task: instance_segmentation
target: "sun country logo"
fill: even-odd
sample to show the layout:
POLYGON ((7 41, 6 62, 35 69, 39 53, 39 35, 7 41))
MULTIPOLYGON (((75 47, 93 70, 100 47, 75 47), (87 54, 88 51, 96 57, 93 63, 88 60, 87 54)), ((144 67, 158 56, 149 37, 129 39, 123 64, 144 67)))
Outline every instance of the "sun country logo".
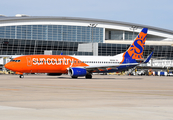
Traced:
POLYGON ((146 38, 146 35, 143 39, 143 35, 142 37, 139 36, 137 37, 142 39, 136 39, 129 49, 128 49, 127 53, 128 51, 129 56, 133 59, 142 59, 143 57, 143 52, 146 38))
POLYGON ((69 64, 73 65, 73 63, 77 62, 72 59, 62 58, 60 58, 56 59, 58 58, 45 58, 47 59, 43 58, 33 58, 32 61, 33 65, 69 65, 69 64))

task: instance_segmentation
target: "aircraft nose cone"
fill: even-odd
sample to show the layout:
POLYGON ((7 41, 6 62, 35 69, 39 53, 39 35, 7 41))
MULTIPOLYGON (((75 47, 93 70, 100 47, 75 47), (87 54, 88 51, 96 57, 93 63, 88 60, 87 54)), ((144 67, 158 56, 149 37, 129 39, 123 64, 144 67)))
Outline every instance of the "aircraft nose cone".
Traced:
POLYGON ((6 64, 5 64, 4 68, 5 66, 5 68, 10 70, 11 66, 10 68, 11 65, 8 63, 6 64))

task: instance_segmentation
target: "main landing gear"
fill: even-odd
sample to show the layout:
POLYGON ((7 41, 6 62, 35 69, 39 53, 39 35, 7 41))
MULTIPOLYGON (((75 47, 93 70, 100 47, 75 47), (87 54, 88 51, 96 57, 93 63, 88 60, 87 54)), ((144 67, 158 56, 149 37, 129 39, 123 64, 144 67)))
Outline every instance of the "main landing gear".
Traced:
MULTIPOLYGON (((87 79, 92 79, 92 75, 90 74, 86 74, 85 77, 87 79)), ((79 77, 77 76, 71 76, 71 78, 76 79, 79 77)))
POLYGON ((24 78, 24 75, 20 75, 19 78, 24 78))
POLYGON ((72 76, 71 78, 75 79, 79 77, 76 76, 72 76))
POLYGON ((90 74, 86 74, 85 78, 88 79, 92 79, 92 75, 90 74))

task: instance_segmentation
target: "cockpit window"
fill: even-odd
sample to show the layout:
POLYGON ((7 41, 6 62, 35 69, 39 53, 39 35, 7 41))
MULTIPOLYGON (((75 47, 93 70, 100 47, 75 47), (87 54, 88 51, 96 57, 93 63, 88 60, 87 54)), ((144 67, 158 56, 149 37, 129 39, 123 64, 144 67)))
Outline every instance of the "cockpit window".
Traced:
POLYGON ((9 62, 20 62, 20 60, 13 60, 13 59, 9 62))

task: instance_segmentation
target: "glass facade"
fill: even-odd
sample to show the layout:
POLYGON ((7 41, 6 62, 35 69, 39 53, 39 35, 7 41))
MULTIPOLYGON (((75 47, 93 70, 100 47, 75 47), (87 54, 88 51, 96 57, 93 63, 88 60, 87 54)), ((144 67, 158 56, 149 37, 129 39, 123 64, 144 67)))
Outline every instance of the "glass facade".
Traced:
POLYGON ((101 56, 112 56, 122 53, 128 49, 129 45, 127 44, 110 44, 106 43, 108 44, 104 43, 99 43, 98 48, 98 55, 101 56))
MULTIPOLYGON (((173 59, 173 46, 167 45, 162 46, 160 45, 145 45, 144 52, 144 58, 148 58, 146 57, 152 52, 150 51, 154 50, 154 55, 153 53, 152 58, 163 59, 173 59)), ((99 43, 98 48, 98 55, 101 56, 113 56, 124 52, 129 48, 130 44, 113 44, 99 43)))
POLYGON ((135 33, 131 32, 125 31, 125 40, 134 40, 136 38, 139 33, 137 33, 133 32, 135 33))
POLYGON ((61 55, 59 54, 63 53, 63 55, 81 55, 88 56, 92 56, 94 54, 91 52, 86 52, 72 51, 52 51, 52 55, 61 55))
POLYGON ((55 41, 61 41, 80 42, 95 42, 102 43, 103 41, 103 35, 104 33, 103 28, 96 27, 94 28, 83 26, 77 26, 59 25, 21 25, 19 26, 8 26, 0 27, 0 38, 11 39, 31 40, 36 40, 55 41))
POLYGON ((117 30, 115 31, 109 31, 109 38, 112 40, 123 40, 123 31, 119 31, 117 30))
MULTIPOLYGON (((111 40, 134 40, 137 36, 139 33, 137 32, 128 31, 114 30, 107 30, 105 31, 109 34, 106 35, 106 39, 111 40)), ((166 38, 158 36, 151 35, 147 35, 147 40, 150 41, 160 41, 166 39, 166 38)))
MULTIPOLYGON (((52 41, 36 40, 28 40, 12 39, 0 39, 0 55, 23 55, 40 54, 44 54, 44 50, 48 50, 65 51, 77 51, 79 42, 70 42, 56 41, 52 41)), ((70 53, 73 54, 75 53, 70 53)))
MULTIPOLYGON (((0 55, 23 55, 40 54, 44 54, 44 51, 47 50, 51 50, 55 53, 52 54, 57 54, 59 55, 62 51, 64 55, 92 55, 92 52, 78 52, 78 44, 81 44, 85 42, 73 42, 59 41, 55 41, 35 40, 30 40, 10 39, 0 39, 0 55)), ((154 49, 154 53, 152 57, 152 58, 163 59, 173 59, 173 46, 167 45, 162 45, 164 46, 158 45, 145 45, 144 54, 144 58, 145 58, 151 53, 152 49, 154 49)), ((114 44, 102 43, 98 43, 98 55, 101 56, 113 56, 121 53, 126 51, 129 48, 130 44, 114 44)))
POLYGON ((114 30, 109 30, 109 38, 108 36, 109 40, 134 40, 137 36, 139 33, 137 33, 133 32, 135 33, 126 31, 114 30))
MULTIPOLYGON (((104 36, 107 36, 104 38, 111 40, 133 40, 138 34, 138 33, 131 31, 114 30, 110 29, 106 29, 106 35, 104 29, 105 28, 95 27, 80 26, 60 25, 17 25, 15 26, 1 26, 0 29, 0 55, 23 55, 40 54, 44 54, 44 50, 49 50, 53 51, 53 54, 59 54, 62 52, 66 55, 93 55, 93 53, 91 52, 79 52, 78 49, 78 44, 96 42, 94 43, 98 43, 98 55, 101 56, 113 56, 121 53, 127 50, 130 45, 131 44, 111 44, 103 43, 104 36)), ((146 45, 145 48, 144 52, 144 56, 145 58, 151 53, 151 49, 154 49, 154 53, 152 57, 152 58, 169 59, 173 59, 173 46, 165 45, 146 45)), ((151 35, 147 35, 147 40, 162 40, 165 38, 163 37, 155 36, 151 35)))

